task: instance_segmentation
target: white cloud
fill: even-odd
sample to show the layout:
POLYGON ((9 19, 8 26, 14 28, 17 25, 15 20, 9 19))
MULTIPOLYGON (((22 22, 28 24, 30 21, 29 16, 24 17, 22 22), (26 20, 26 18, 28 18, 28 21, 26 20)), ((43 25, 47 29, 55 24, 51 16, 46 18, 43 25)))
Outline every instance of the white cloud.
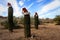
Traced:
POLYGON ((18 17, 21 16, 22 16, 21 11, 21 9, 18 5, 16 0, 12 1, 13 0, 8 0, 8 2, 10 2, 12 4, 14 12, 14 16, 18 17))
POLYGON ((38 10, 39 15, 46 13, 51 10, 55 9, 56 7, 60 7, 60 1, 58 0, 56 0, 46 5, 41 9, 43 10, 38 10))
POLYGON ((29 0, 22 0, 25 1, 31 1, 29 0))
POLYGON ((42 0, 37 0, 37 2, 40 2, 44 0, 42 0))
POLYGON ((5 11, 5 10, 4 6, 0 4, 0 10, 1 12, 5 11))
POLYGON ((1 3, 0 5, 0 17, 3 13, 3 12, 7 11, 7 7, 4 7, 1 3))
MULTIPOLYGON (((6 0, 5 4, 6 2, 6 5, 0 4, 0 15, 3 16, 5 14, 3 13, 8 14, 8 10, 7 5, 8 2, 11 3, 12 6, 14 11, 14 16, 18 17, 21 16, 22 16, 21 9, 18 5, 17 0, 12 1, 14 0, 6 0)), ((7 16, 7 15, 6 14, 6 16, 7 16)))
POLYGON ((23 1, 19 1, 20 6, 21 6, 25 3, 23 1))
POLYGON ((53 18, 57 15, 60 15, 60 8, 52 12, 47 13, 49 14, 40 15, 39 19, 40 18, 53 18))
POLYGON ((27 8, 29 9, 34 3, 31 3, 27 8))

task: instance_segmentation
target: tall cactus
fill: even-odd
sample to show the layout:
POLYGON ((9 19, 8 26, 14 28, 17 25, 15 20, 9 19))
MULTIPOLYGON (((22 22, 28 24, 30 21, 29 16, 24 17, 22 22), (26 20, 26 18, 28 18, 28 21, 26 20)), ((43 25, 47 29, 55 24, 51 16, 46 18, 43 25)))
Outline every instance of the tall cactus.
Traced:
POLYGON ((38 16, 37 11, 34 16, 34 20, 35 28, 38 29, 39 19, 38 21, 38 16))
POLYGON ((13 32, 13 9, 10 3, 8 3, 9 8, 8 9, 8 18, 9 30, 11 32, 13 32))
POLYGON ((24 9, 22 10, 24 15, 24 33, 26 38, 31 37, 30 25, 30 15, 26 8, 22 8, 24 9))

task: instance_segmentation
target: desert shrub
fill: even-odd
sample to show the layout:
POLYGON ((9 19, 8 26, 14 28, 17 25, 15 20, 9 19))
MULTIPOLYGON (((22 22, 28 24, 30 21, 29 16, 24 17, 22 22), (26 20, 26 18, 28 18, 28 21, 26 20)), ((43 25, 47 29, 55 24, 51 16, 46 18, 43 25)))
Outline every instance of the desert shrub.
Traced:
MULTIPOLYGON (((24 24, 24 17, 20 17, 19 20, 19 24, 24 24)), ((30 17, 30 20, 31 24, 34 24, 34 18, 32 17, 30 17)))
POLYGON ((23 16, 19 18, 20 21, 19 22, 20 24, 24 24, 24 17, 23 16))
MULTIPOLYGON (((35 22, 34 17, 30 17, 31 21, 31 24, 35 25, 34 24, 34 20, 35 22)), ((41 25, 42 23, 41 19, 38 19, 39 23, 37 24, 41 25)))
POLYGON ((60 25, 60 15, 58 15, 54 18, 54 22, 55 21, 57 25, 60 25))
POLYGON ((14 22, 14 27, 12 28, 16 29, 19 29, 20 27, 18 24, 16 19, 14 19, 13 24, 14 22))
POLYGON ((45 24, 40 20, 42 19, 39 19, 39 20, 39 25, 45 24))
MULTIPOLYGON (((9 27, 8 21, 6 20, 0 23, 4 26, 5 30, 6 29, 10 28, 9 27)), ((17 24, 17 20, 16 19, 13 21, 14 25, 13 29, 17 29, 21 27, 17 24)))
POLYGON ((34 23, 34 18, 32 17, 30 17, 30 21, 33 26, 34 23))
POLYGON ((6 28, 8 28, 8 23, 5 19, 5 21, 1 22, 1 25, 5 27, 4 28, 8 29, 6 28))

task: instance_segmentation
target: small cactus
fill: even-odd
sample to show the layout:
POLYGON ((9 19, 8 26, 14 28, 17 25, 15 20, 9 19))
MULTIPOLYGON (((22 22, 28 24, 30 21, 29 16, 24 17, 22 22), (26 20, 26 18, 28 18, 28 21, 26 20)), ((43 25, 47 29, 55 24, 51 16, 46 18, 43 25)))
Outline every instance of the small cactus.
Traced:
POLYGON ((39 20, 38 19, 38 15, 39 14, 35 13, 34 18, 35 22, 34 20, 35 28, 38 29, 39 20))

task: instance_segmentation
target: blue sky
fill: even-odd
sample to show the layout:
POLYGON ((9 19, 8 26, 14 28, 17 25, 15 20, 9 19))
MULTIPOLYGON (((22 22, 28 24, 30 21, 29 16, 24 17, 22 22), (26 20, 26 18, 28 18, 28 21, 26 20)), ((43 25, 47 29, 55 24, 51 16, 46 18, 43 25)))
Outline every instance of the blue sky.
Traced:
POLYGON ((28 11, 29 11, 31 16, 34 16, 34 13, 37 12, 39 16, 39 18, 53 18, 57 15, 60 15, 60 0, 0 0, 0 16, 7 16, 8 14, 8 10, 7 3, 10 2, 11 3, 14 10, 14 16, 19 17, 23 16, 21 8, 22 9, 24 7, 26 7, 28 11))

